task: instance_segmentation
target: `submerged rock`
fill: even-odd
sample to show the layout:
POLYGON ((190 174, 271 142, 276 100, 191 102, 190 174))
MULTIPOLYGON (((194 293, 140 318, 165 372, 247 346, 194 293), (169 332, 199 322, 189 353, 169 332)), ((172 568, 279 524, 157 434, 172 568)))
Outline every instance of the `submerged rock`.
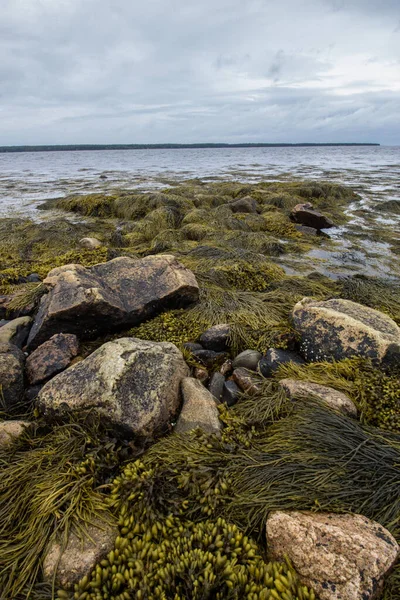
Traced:
POLYGON ((46 342, 37 348, 26 360, 26 372, 30 384, 35 385, 42 382, 67 368, 73 358, 77 356, 79 349, 79 342, 77 337, 72 334, 55 334, 46 342))
POLYGON ((375 363, 394 364, 400 360, 400 329, 392 319, 378 311, 348 300, 334 299, 319 302, 309 298, 305 298, 294 306, 293 317, 295 328, 302 338, 302 345, 301 350, 306 359, 315 361, 328 360, 340 360, 348 357, 359 356, 372 359, 375 363))
POLYGON ((313 208, 312 204, 308 203, 301 204, 297 204, 293 209, 290 216, 291 216, 292 220, 299 224, 319 230, 324 229, 331 228, 335 226, 332 220, 315 210, 313 208))
POLYGON ((0 423, 0 448, 5 448, 9 446, 24 433, 25 429, 32 425, 30 422, 21 420, 13 420, 11 421, 5 421, 0 423))
POLYGON ((267 546, 270 560, 283 560, 287 556, 304 584, 312 588, 321 600, 372 600, 378 597, 386 574, 394 564, 399 552, 399 547, 392 535, 380 525, 360 515, 290 511, 277 511, 271 513, 267 520, 267 546))
POLYGON ((227 324, 220 324, 214 326, 210 328, 202 334, 199 340, 203 348, 215 351, 224 351, 227 349, 228 341, 230 333, 230 326, 227 324))
POLYGON ((33 321, 29 316, 24 316, 12 320, 3 325, 0 329, 0 343, 9 343, 21 348, 24 344, 28 337, 31 326, 33 321))
POLYGON ((57 416, 62 417, 73 411, 85 412, 91 410, 107 421, 119 433, 130 436, 134 435, 151 438, 167 428, 171 419, 176 415, 180 404, 180 381, 189 375, 189 370, 180 351, 173 344, 166 342, 159 343, 131 338, 121 338, 103 345, 84 360, 72 366, 49 381, 40 391, 37 401, 40 411, 47 417, 57 416))
POLYGON ((89 338, 123 326, 134 325, 159 313, 164 309, 184 307, 198 299, 199 289, 195 276, 171 255, 147 256, 139 261, 125 256, 88 268, 78 265, 67 265, 51 270, 44 282, 51 290, 43 297, 28 340, 28 347, 32 350, 56 333, 75 333, 81 338, 89 338))
POLYGON ((287 378, 280 381, 279 383, 283 388, 289 398, 304 398, 315 397, 333 409, 341 412, 347 416, 352 417, 357 417, 357 409, 351 399, 343 393, 329 387, 310 382, 291 379, 287 378))
POLYGON ((280 349, 270 348, 267 352, 265 356, 263 356, 259 362, 259 370, 261 374, 265 377, 270 377, 280 366, 289 362, 292 362, 296 364, 304 364, 304 360, 300 356, 293 352, 285 350, 280 349))
POLYGON ((25 357, 22 351, 14 345, 5 343, 0 343, 0 384, 2 403, 7 410, 11 410, 17 407, 23 401, 24 395, 24 367, 25 357))
POLYGON ((86 534, 81 537, 77 533, 71 532, 66 545, 63 551, 61 542, 54 542, 48 550, 44 559, 43 567, 44 579, 51 582, 55 579, 56 584, 66 589, 71 589, 85 576, 89 577, 93 569, 110 551, 114 549, 115 540, 118 534, 118 528, 110 523, 96 522, 98 523, 88 525, 86 529, 86 534))
POLYGON ((208 433, 218 433, 221 428, 221 424, 218 411, 214 397, 198 380, 189 377, 183 379, 181 385, 183 400, 183 406, 176 425, 174 431, 178 433, 184 433, 199 428, 208 433))

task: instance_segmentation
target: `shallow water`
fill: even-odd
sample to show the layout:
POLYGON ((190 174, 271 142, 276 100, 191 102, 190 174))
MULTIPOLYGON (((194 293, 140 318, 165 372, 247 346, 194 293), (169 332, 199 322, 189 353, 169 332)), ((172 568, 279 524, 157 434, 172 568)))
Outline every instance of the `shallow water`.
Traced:
MULTIPOLYGON (((37 210, 37 206, 45 199, 78 193, 105 192, 118 188, 148 190, 162 187, 182 180, 196 178, 207 180, 231 179, 255 183, 263 180, 320 179, 349 185, 361 195, 361 200, 349 207, 350 224, 329 232, 338 247, 324 254, 311 253, 308 257, 310 267, 334 276, 339 272, 360 272, 372 275, 387 275, 400 273, 398 256, 393 255, 388 244, 381 245, 375 240, 370 243, 369 236, 372 226, 392 232, 395 241, 400 235, 400 216, 385 212, 377 214, 372 207, 379 202, 393 199, 400 200, 400 147, 298 147, 289 148, 170 149, 164 150, 115 150, 0 154, 0 217, 13 216, 28 216, 35 219, 49 218, 49 214, 37 210), (358 236, 357 244, 349 240, 349 233, 358 236), (360 208, 368 212, 360 215, 360 208)), ((295 256, 292 268, 297 269, 295 256)))

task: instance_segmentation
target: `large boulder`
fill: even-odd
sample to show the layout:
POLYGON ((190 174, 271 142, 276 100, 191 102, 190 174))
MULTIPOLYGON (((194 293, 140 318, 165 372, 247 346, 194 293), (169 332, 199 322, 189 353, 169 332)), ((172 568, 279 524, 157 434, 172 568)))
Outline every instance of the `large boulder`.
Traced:
POLYGON ((399 547, 392 535, 379 524, 359 515, 289 511, 277 511, 271 513, 267 520, 267 546, 270 560, 283 560, 288 557, 304 585, 311 587, 321 600, 372 600, 378 597, 386 574, 393 565, 398 555, 399 547))
POLYGON ((24 367, 25 357, 22 351, 14 345, 5 343, 0 343, 0 389, 2 401, 7 411, 11 411, 18 408, 24 398, 24 367))
POLYGON ((311 397, 317 399, 329 407, 350 417, 357 417, 357 408, 349 397, 343 393, 336 390, 330 387, 321 385, 306 381, 296 380, 287 378, 280 381, 279 383, 289 398, 306 399, 311 397))
POLYGON ((118 528, 111 523, 98 521, 85 527, 87 531, 82 535, 72 531, 64 548, 61 541, 54 541, 47 550, 43 565, 44 580, 51 582, 55 581, 57 585, 70 590, 85 576, 89 578, 94 567, 114 548, 115 540, 118 534, 118 528))
POLYGON ((293 319, 296 331, 301 335, 302 341, 301 351, 307 360, 315 361, 330 360, 339 360, 349 357, 360 356, 372 359, 376 363, 390 364, 400 360, 400 329, 392 319, 380 312, 348 300, 334 299, 319 302, 309 298, 305 298, 294 306, 293 319))
POLYGON ((82 338, 94 337, 102 333, 126 326, 134 325, 159 313, 164 309, 184 307, 198 299, 199 289, 194 274, 170 255, 149 256, 139 260, 123 256, 89 268, 78 265, 67 265, 51 270, 44 282, 51 290, 42 298, 37 315, 28 340, 28 348, 33 349, 57 333, 73 333, 82 338))
POLYGON ((291 216, 292 220, 299 224, 318 230, 324 229, 331 228, 335 226, 332 220, 315 210, 313 208, 312 204, 308 203, 304 203, 302 204, 298 204, 292 209, 291 216))
POLYGON ((79 349, 79 342, 77 337, 73 334, 55 334, 46 342, 33 351, 26 361, 26 371, 29 382, 32 386, 43 382, 68 367, 73 358, 77 356, 79 349))
POLYGON ((73 411, 93 411, 123 435, 145 437, 151 438, 166 429, 170 421, 176 414, 180 405, 180 381, 189 375, 189 369, 180 351, 172 343, 164 342, 159 343, 130 338, 121 338, 103 345, 84 360, 72 366, 49 381, 41 390, 37 399, 38 409, 49 418, 55 416, 62 417, 73 411))
POLYGON ((194 429, 199 428, 208 433, 219 433, 221 427, 221 423, 219 419, 219 414, 214 396, 203 386, 201 382, 193 378, 188 377, 183 379, 181 385, 182 389, 183 401, 182 409, 175 427, 175 432, 180 433, 185 433, 194 429))

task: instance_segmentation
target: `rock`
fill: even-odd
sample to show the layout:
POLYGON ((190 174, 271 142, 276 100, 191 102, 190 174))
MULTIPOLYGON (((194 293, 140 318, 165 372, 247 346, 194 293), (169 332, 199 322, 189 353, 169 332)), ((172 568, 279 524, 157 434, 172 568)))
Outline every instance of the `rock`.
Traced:
POLYGON ((0 320, 0 327, 2 327, 11 321, 8 320, 2 319, 1 319, 0 320))
POLYGON ((24 394, 24 367, 25 357, 22 351, 14 345, 4 343, 0 343, 0 381, 2 400, 5 406, 6 410, 12 410, 17 408, 23 400, 24 394))
POLYGON ((44 282, 50 289, 49 293, 43 297, 28 342, 28 348, 33 349, 57 333, 75 333, 81 338, 88 338, 129 325, 134 325, 158 314, 168 308, 180 308, 198 300, 199 289, 194 275, 171 255, 148 256, 140 260, 127 257, 122 257, 88 268, 78 265, 67 265, 51 270, 44 282))
POLYGON ((343 393, 329 387, 310 382, 291 379, 287 378, 280 381, 279 383, 283 388, 289 398, 305 398, 314 397, 320 400, 328 406, 333 409, 341 412, 347 416, 357 418, 357 409, 351 399, 343 393))
POLYGON ((234 213, 256 213, 258 206, 256 200, 249 196, 238 199, 233 202, 229 203, 229 207, 231 208, 234 213))
POLYGON ((234 381, 230 380, 224 382, 222 397, 222 402, 225 402, 229 406, 235 405, 240 396, 241 391, 234 381))
POLYGON ((228 359, 221 365, 220 372, 224 377, 228 375, 232 372, 233 367, 232 366, 232 361, 229 359, 228 359))
POLYGON ((60 333, 53 336, 46 342, 37 348, 26 360, 26 372, 30 384, 35 385, 42 382, 67 368, 74 357, 78 355, 79 347, 79 342, 77 337, 72 334, 64 334, 60 333))
POLYGON ((202 345, 198 343, 188 342, 187 342, 183 344, 183 347, 190 352, 193 353, 198 350, 202 350, 204 349, 202 345))
POLYGON ((253 395, 260 391, 261 387, 260 382, 255 373, 246 369, 242 367, 238 367, 240 368, 235 369, 232 376, 234 381, 242 391, 247 393, 249 395, 253 395))
POLYGON ((183 379, 181 385, 183 400, 183 406, 174 430, 177 433, 185 433, 194 429, 199 428, 208 433, 218 433, 221 428, 221 424, 218 411, 214 397, 198 380, 189 377, 183 379))
POLYGON ((5 421, 0 423, 0 448, 5 448, 11 445, 17 439, 22 435, 26 428, 31 426, 31 422, 20 420, 15 420, 11 421, 5 421))
POLYGON ((234 358, 232 365, 233 369, 244 368, 249 370, 256 371, 259 362, 262 357, 261 353, 257 351, 248 349, 242 352, 234 358))
POLYGON ((86 237, 79 240, 79 245, 83 248, 93 250, 99 248, 103 246, 102 242, 96 238, 88 237, 86 237))
POLYGON ((215 372, 212 376, 208 387, 209 391, 219 404, 221 401, 225 380, 225 377, 219 372, 215 372))
POLYGON ((302 341, 301 351, 307 360, 317 361, 328 360, 340 360, 348 357, 359 356, 369 358, 376 363, 395 364, 400 360, 400 329, 392 319, 380 312, 348 300, 334 299, 319 302, 309 298, 305 298, 294 306, 293 318, 296 331, 301 335, 302 341))
POLYGON ((318 230, 316 228, 303 225, 296 224, 295 226, 296 230, 306 235, 310 235, 315 236, 318 234, 318 230))
POLYGON ((70 411, 85 411, 92 410, 113 426, 118 434, 151 438, 167 429, 170 421, 177 413, 180 403, 180 381, 189 375, 189 370, 180 351, 173 344, 166 342, 159 343, 131 338, 121 338, 104 344, 85 359, 59 374, 45 384, 39 394, 37 402, 40 410, 46 417, 59 416, 67 416, 70 411))
POLYGON ((27 280, 27 282, 32 283, 37 283, 41 282, 41 278, 40 278, 39 274, 35 273, 31 273, 33 274, 28 275, 27 280))
POLYGON ((269 560, 283 560, 286 554, 304 584, 311 587, 321 600, 371 600, 379 596, 382 582, 398 556, 399 548, 393 536, 379 524, 359 515, 289 511, 271 512, 267 520, 267 543, 269 560))
POLYGON ((66 589, 72 589, 85 575, 90 579, 91 572, 98 562, 105 558, 110 551, 114 549, 115 540, 118 534, 118 530, 116 526, 98 521, 94 524, 87 525, 87 533, 83 537, 83 541, 78 534, 71 531, 64 552, 59 542, 53 542, 46 554, 43 565, 44 580, 52 583, 55 578, 56 585, 66 589))
POLYGON ((224 351, 227 349, 230 332, 230 326, 227 324, 220 324, 212 327, 202 334, 199 340, 203 348, 216 351, 224 351))
POLYGON ((203 349, 203 348, 201 349, 192 351, 193 356, 203 365, 208 368, 214 368, 224 362, 228 356, 227 353, 221 352, 216 352, 212 350, 203 349))
POLYGON ((209 374, 207 370, 205 369, 199 368, 195 368, 194 371, 194 375, 195 379, 199 380, 201 383, 205 385, 209 378, 209 374))
POLYGON ((36 399, 39 393, 43 387, 43 383, 38 385, 32 386, 26 389, 24 397, 26 402, 29 404, 33 403, 36 399))
POLYGON ((9 343, 21 348, 25 342, 28 337, 31 326, 33 321, 30 317, 26 316, 14 319, 3 326, 0 330, 0 343, 9 343))
POLYGON ((265 356, 260 360, 259 365, 259 370, 264 377, 269 377, 283 364, 290 362, 297 364, 304 364, 304 360, 300 356, 293 352, 285 350, 270 348, 267 352, 265 356))
POLYGON ((335 226, 332 220, 313 209, 309 202, 304 204, 299 204, 294 207, 290 215, 293 221, 299 224, 319 230, 324 229, 335 227, 335 226))

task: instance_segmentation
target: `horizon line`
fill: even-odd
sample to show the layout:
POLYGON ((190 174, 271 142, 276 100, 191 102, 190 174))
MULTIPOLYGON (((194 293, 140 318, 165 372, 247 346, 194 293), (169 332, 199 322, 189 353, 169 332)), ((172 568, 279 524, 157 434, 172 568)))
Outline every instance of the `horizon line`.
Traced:
POLYGON ((0 146, 0 153, 15 152, 65 151, 104 150, 131 150, 154 149, 191 149, 214 148, 241 148, 286 147, 322 147, 379 146, 382 144, 375 142, 324 142, 277 143, 218 143, 206 142, 204 143, 170 143, 140 144, 58 144, 22 145, 0 146))

